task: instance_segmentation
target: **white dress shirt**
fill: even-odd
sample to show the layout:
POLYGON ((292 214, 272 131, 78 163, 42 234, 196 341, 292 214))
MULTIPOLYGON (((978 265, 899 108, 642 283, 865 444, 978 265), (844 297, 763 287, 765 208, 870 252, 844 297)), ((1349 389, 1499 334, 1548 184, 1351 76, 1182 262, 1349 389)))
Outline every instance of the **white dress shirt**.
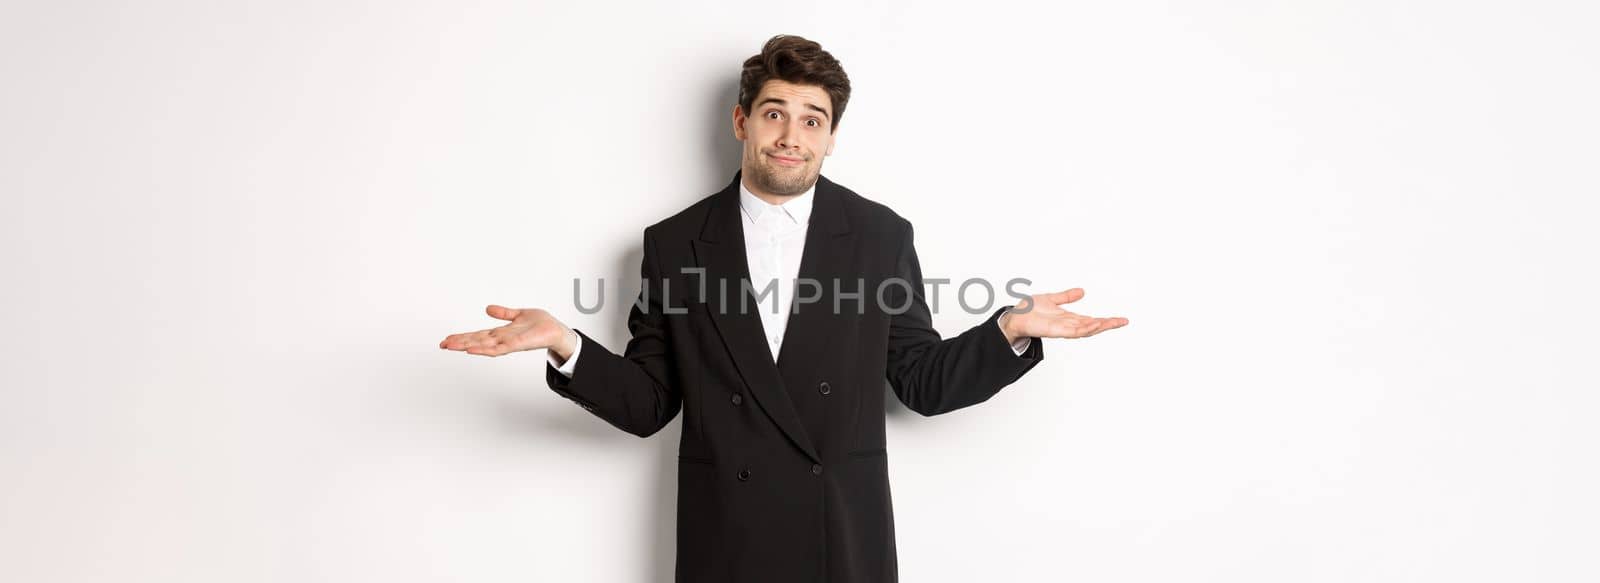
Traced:
POLYGON ((793 304, 794 291, 814 198, 814 186, 780 205, 771 205, 756 197, 740 183, 740 195, 747 260, 753 294, 763 298, 755 305, 770 352, 776 362, 793 304))
MULTIPOLYGON (((750 273, 750 283, 755 295, 762 298, 754 307, 759 315, 766 342, 775 363, 778 357, 792 307, 797 278, 813 203, 815 186, 780 205, 771 205, 752 194, 740 181, 740 202, 747 260, 750 273)), ((570 378, 583 340, 579 338, 570 357, 564 363, 557 363, 555 356, 547 353, 547 358, 557 371, 570 378)), ((1022 337, 1010 346, 1019 357, 1031 345, 1031 337, 1022 337)))

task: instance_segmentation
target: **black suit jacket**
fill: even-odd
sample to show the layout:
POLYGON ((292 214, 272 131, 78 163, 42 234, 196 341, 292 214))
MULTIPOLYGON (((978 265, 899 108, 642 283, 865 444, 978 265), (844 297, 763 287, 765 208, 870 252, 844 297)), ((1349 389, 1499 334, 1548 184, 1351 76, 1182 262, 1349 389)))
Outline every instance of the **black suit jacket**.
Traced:
POLYGON ((546 379, 550 388, 625 432, 648 438, 683 411, 678 474, 676 581, 699 583, 876 583, 897 581, 896 550, 885 438, 884 381, 907 407, 927 417, 986 401, 1042 360, 1042 343, 1038 338, 1018 357, 995 324, 1004 307, 956 337, 944 340, 932 327, 910 223, 886 207, 819 176, 798 277, 822 284, 798 289, 776 364, 772 359, 747 281, 749 276, 738 197, 739 173, 726 187, 644 230, 641 293, 628 315, 631 338, 619 356, 579 330, 584 347, 569 379, 547 365, 546 379))

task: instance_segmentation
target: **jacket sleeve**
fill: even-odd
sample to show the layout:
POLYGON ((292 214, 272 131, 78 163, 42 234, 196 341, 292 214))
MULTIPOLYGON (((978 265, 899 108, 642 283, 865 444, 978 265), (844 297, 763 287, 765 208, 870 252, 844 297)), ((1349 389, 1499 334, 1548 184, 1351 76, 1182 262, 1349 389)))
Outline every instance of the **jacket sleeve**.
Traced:
POLYGON ((950 339, 943 339, 932 327, 932 317, 924 296, 923 278, 914 245, 912 225, 908 222, 904 226, 894 276, 910 285, 887 285, 886 295, 885 306, 891 309, 890 316, 886 376, 897 397, 909 408, 925 416, 937 415, 986 401, 1004 387, 1012 383, 1043 359, 1042 342, 1034 338, 1020 355, 1013 351, 996 321, 1010 306, 996 309, 986 320, 950 339), (903 313, 895 314, 896 309, 908 305, 903 313))
POLYGON ((617 355, 578 329, 573 330, 581 337, 582 357, 577 359, 570 378, 562 374, 550 363, 546 362, 546 382, 552 390, 622 430, 642 438, 651 436, 671 421, 681 409, 682 393, 675 385, 662 289, 666 282, 661 276, 654 237, 649 228, 644 234, 640 295, 629 310, 628 325, 631 337, 622 356, 617 355))

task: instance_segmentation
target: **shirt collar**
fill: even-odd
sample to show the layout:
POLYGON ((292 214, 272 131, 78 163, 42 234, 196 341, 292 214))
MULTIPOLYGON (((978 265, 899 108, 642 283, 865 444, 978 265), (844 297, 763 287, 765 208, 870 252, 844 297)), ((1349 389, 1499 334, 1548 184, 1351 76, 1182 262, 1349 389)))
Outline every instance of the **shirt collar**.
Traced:
POLYGON ((771 205, 757 197, 747 189, 741 179, 739 184, 740 194, 740 206, 749 219, 756 222, 766 212, 772 211, 779 212, 795 224, 800 225, 808 224, 814 200, 815 183, 804 192, 779 205, 771 205))

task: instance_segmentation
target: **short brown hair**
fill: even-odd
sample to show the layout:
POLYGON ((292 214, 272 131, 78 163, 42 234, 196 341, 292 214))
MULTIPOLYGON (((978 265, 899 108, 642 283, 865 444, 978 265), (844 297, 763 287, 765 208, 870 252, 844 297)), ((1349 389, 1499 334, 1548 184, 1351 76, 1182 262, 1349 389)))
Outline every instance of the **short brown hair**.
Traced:
POLYGON ((821 86, 828 94, 832 102, 830 133, 834 131, 842 117, 851 91, 849 79, 838 61, 818 43, 799 36, 779 34, 768 40, 759 54, 750 57, 744 62, 741 76, 738 102, 745 114, 749 116, 755 98, 766 81, 776 79, 790 83, 821 86))

